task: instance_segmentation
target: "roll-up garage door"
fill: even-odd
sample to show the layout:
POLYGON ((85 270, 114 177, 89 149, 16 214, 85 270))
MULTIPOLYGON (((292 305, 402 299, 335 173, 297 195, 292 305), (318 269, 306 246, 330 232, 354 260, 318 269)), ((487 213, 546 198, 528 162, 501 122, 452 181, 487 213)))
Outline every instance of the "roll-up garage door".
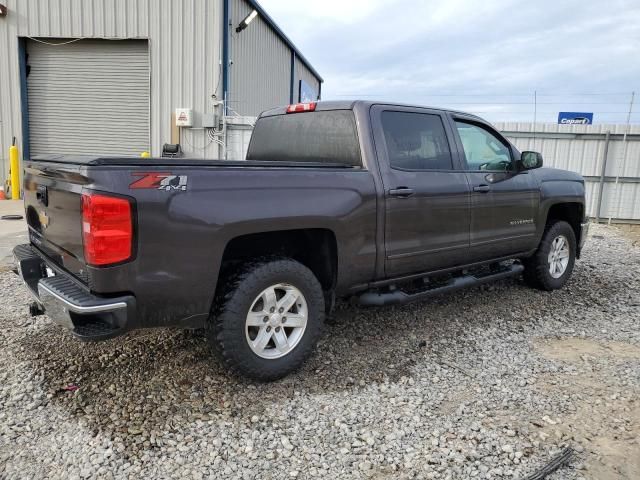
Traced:
MULTIPOLYGON (((139 156, 141 152, 149 150, 150 124, 149 113, 150 91, 148 41, 144 40, 82 40, 64 45, 56 46, 29 40, 27 48, 29 71, 27 79, 29 116, 29 140, 31 156, 56 154, 73 155, 139 156)), ((60 39, 47 39, 46 43, 61 43, 60 39)))

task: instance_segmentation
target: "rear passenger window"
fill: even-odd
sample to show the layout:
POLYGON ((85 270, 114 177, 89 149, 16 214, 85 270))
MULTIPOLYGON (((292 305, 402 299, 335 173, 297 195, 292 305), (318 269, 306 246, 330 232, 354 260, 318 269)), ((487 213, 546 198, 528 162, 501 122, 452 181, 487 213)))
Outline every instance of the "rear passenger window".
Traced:
POLYGON ((441 119, 438 115, 404 112, 384 111, 382 115, 382 125, 385 137, 387 152, 391 167, 406 170, 453 170, 452 158, 443 124, 441 119))

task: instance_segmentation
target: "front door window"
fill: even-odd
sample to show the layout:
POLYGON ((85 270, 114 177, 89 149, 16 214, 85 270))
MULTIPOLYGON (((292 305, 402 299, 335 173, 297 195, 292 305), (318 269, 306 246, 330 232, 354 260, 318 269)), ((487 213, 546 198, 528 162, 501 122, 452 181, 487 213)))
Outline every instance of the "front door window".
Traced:
POLYGON ((468 170, 479 171, 507 171, 512 169, 512 162, 510 149, 503 142, 503 141, 484 128, 473 124, 460 121, 456 121, 457 128, 464 150, 468 170))

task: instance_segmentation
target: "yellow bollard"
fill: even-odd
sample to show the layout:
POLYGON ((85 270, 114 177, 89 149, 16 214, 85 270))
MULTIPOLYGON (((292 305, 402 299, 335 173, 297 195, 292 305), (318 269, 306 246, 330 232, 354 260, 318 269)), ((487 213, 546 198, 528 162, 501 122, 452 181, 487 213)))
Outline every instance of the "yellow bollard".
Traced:
POLYGON ((20 199, 20 182, 19 157, 18 146, 12 145, 9 150, 10 168, 11 178, 11 197, 14 201, 20 199))
POLYGON ((150 152, 146 151, 141 153, 140 157, 145 158, 150 158, 151 156, 150 152))

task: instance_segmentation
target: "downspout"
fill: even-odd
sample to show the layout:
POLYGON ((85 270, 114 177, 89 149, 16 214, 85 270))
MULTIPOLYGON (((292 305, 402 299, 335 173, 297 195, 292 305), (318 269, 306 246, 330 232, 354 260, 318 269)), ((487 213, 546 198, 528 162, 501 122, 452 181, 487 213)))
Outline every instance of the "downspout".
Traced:
POLYGON ((297 102, 297 100, 294 101, 295 77, 295 63, 296 57, 295 52, 292 48, 291 51, 291 64, 290 69, 291 67, 290 74, 290 104, 293 104, 297 102))
POLYGON ((229 79, 230 45, 230 12, 231 6, 230 4, 231 0, 223 0, 223 38, 222 71, 223 92, 222 96, 224 104, 223 114, 228 116, 229 79))

